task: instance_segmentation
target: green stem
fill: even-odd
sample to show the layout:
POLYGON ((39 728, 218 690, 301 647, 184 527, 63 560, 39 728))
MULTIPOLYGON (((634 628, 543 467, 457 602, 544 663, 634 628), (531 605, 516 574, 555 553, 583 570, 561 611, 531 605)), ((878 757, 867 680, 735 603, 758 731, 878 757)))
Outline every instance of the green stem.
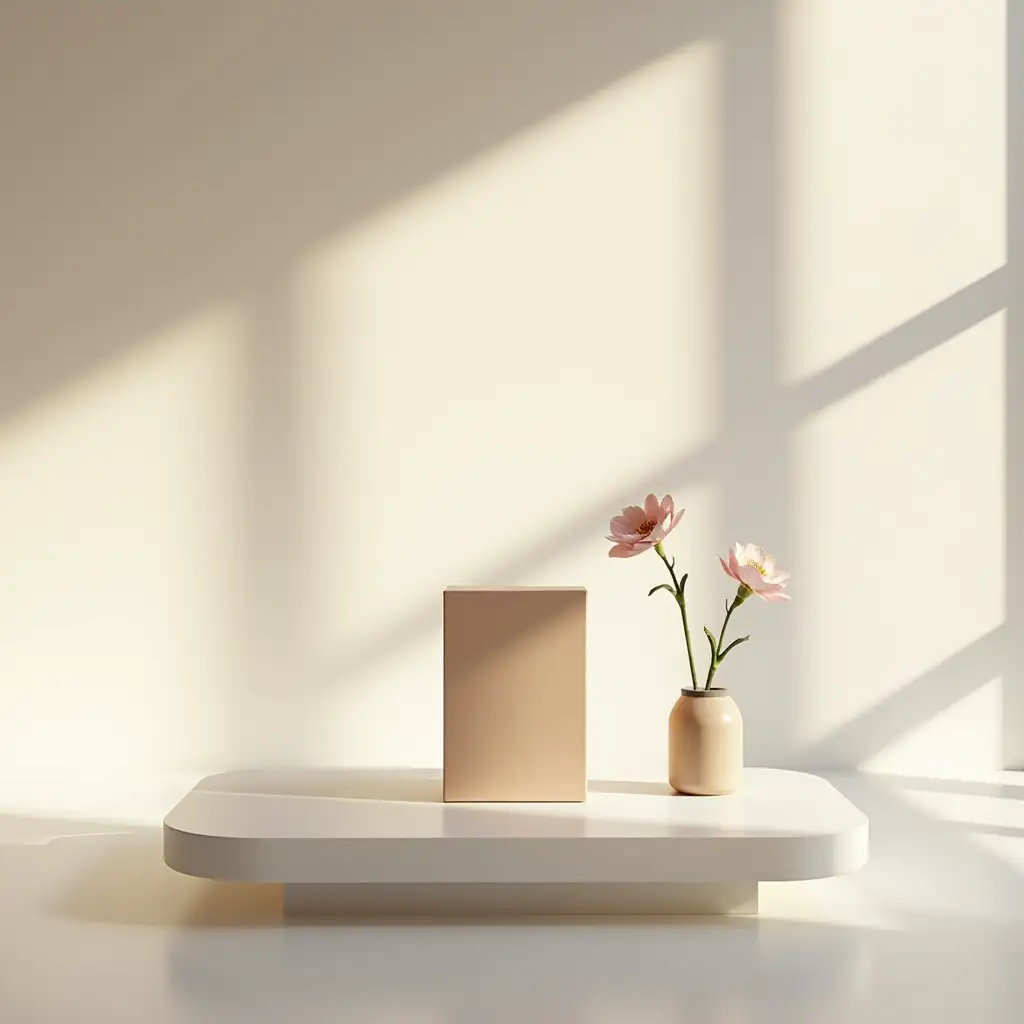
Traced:
POLYGON ((684 589, 688 576, 684 575, 681 582, 677 579, 673 566, 669 561, 660 542, 655 545, 656 551, 665 564, 671 576, 675 590, 676 601, 680 610, 684 631, 689 667, 693 689, 697 690, 697 680, 694 660, 692 651, 691 638, 686 610, 684 589))
MULTIPOLYGON (((705 689, 710 689, 712 681, 719 665, 726 652, 722 648, 726 631, 731 615, 736 608, 745 601, 750 592, 747 588, 741 585, 732 603, 727 609, 720 635, 710 663, 705 689)), ((736 644, 730 644, 728 650, 736 644)))

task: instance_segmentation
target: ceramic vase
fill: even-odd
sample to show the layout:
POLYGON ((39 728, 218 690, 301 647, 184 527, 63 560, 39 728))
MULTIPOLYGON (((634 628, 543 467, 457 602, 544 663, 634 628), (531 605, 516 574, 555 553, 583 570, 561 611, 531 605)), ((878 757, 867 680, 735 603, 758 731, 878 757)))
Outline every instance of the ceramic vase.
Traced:
POLYGON ((733 793, 741 787, 743 764, 743 723, 739 708, 725 688, 683 689, 671 712, 669 722, 669 783, 675 791, 682 794, 711 796, 733 793))

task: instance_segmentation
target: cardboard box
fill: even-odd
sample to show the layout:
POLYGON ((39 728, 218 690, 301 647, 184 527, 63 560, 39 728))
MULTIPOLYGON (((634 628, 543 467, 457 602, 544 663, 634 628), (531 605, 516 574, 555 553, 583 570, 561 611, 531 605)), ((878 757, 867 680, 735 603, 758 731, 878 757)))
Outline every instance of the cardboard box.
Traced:
POLYGON ((585 588, 448 588, 444 593, 444 801, 581 802, 586 796, 586 596, 585 588))

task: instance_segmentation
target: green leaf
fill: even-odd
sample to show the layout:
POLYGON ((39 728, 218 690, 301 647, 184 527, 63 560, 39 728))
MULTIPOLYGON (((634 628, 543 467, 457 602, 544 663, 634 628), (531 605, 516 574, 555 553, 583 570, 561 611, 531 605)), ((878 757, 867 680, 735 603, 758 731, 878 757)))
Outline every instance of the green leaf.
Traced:
POLYGON ((674 589, 668 584, 664 583, 654 587, 649 591, 648 596, 652 596, 656 592, 660 590, 665 590, 674 595, 674 589))
POLYGON ((735 640, 724 649, 719 659, 722 659, 736 646, 749 640, 751 636, 747 636, 741 637, 735 640))
POLYGON ((707 638, 711 648, 711 653, 712 663, 716 662, 716 655, 717 647, 715 639, 710 630, 705 625, 704 632, 707 638))

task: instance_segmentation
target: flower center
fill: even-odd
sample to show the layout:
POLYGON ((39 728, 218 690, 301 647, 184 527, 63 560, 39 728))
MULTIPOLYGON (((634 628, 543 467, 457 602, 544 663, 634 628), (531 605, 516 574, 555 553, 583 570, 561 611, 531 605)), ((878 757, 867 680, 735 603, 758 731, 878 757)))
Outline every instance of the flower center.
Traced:
POLYGON ((750 565, 757 569, 760 575, 763 577, 767 574, 763 565, 764 564, 752 561, 748 561, 746 564, 750 565))
POLYGON ((656 521, 650 520, 645 520, 637 529, 637 533, 641 536, 646 537, 653 531, 657 524, 656 521))

